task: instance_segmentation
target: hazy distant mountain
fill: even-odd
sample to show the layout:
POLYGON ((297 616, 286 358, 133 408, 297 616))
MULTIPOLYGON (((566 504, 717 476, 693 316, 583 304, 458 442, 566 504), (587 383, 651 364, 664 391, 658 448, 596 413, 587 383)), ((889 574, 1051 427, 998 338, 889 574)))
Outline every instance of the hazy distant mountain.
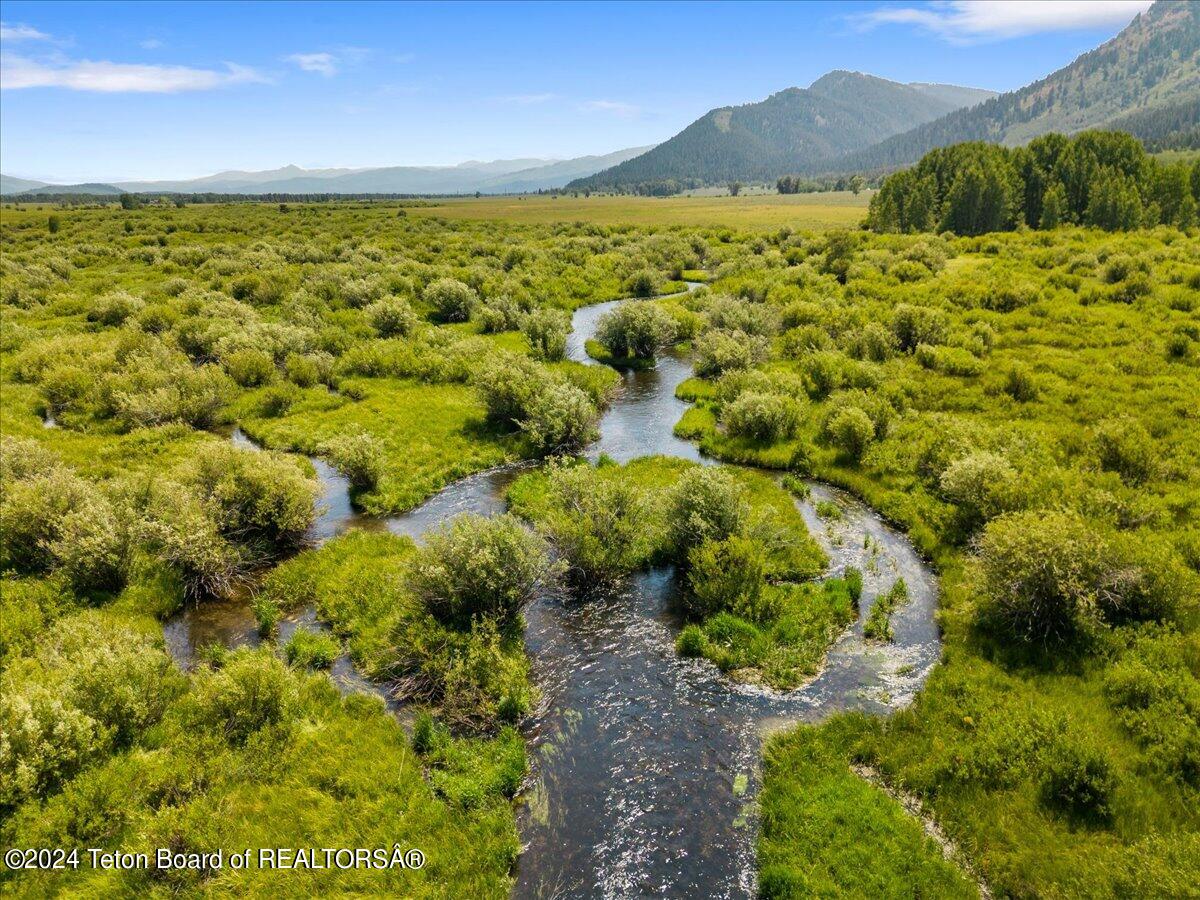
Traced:
POLYGON ((908 84, 910 88, 946 103, 954 109, 973 106, 998 95, 996 91, 945 84, 913 82, 908 84))
POLYGON ((974 139, 1016 146, 1048 132, 1072 133, 1091 128, 1126 129, 1148 143, 1170 143, 1173 135, 1196 133, 1200 120, 1200 3, 1183 0, 1160 0, 1111 40, 1036 83, 920 126, 838 160, 830 169, 845 172, 894 168, 912 163, 933 148, 974 139))
POLYGON ((11 194, 34 189, 42 193, 113 193, 130 192, 197 193, 202 192, 247 194, 270 193, 397 193, 415 194, 504 193, 560 188, 572 179, 594 173, 643 153, 651 147, 637 147, 602 155, 563 160, 527 158, 483 162, 471 161, 454 166, 436 167, 395 167, 356 169, 305 169, 292 165, 264 172, 227 171, 195 179, 167 181, 135 181, 101 185, 46 186, 42 183, 4 176, 4 194, 11 194))
POLYGON ((558 158, 525 158, 521 159, 498 160, 487 162, 476 161, 472 160, 459 164, 452 168, 461 169, 466 169, 490 175, 501 175, 560 162, 558 158))
POLYGON ((117 196, 127 192, 123 189, 112 184, 98 183, 54 184, 42 184, 34 182, 38 186, 17 192, 10 193, 6 190, 5 195, 10 197, 24 195, 60 195, 75 194, 108 195, 117 196))
POLYGON ((571 183, 569 188, 620 189, 640 183, 667 180, 713 183, 728 180, 765 180, 808 167, 813 163, 868 146, 920 123, 931 121, 959 107, 995 96, 995 92, 949 85, 906 85, 856 72, 834 71, 817 80, 808 89, 790 88, 756 103, 715 109, 652 150, 628 162, 571 183))
POLYGON ((592 156, 562 161, 530 160, 497 161, 488 163, 467 163, 452 167, 392 167, 371 169, 330 177, 315 177, 310 174, 270 182, 269 187, 250 183, 231 184, 219 189, 210 185, 197 189, 202 190, 225 190, 235 193, 260 193, 264 191, 294 193, 386 193, 447 194, 480 192, 501 193, 562 187, 573 178, 592 173, 643 153, 648 147, 628 149, 601 156, 592 156))
POLYGON ((586 176, 639 156, 653 149, 653 145, 631 148, 604 155, 588 156, 550 163, 519 171, 508 173, 489 182, 483 192, 502 193, 515 193, 562 186, 573 179, 586 176))
POLYGON ((233 170, 193 179, 156 181, 118 181, 113 184, 131 193, 156 191, 173 192, 194 192, 201 191, 224 192, 237 192, 238 186, 271 184, 303 176, 327 178, 356 173, 364 170, 348 168, 305 169, 294 165, 288 165, 277 169, 260 171, 243 171, 233 170))
POLYGON ((4 175, 0 174, 0 193, 5 195, 18 193, 27 190, 44 186, 44 182, 4 175))

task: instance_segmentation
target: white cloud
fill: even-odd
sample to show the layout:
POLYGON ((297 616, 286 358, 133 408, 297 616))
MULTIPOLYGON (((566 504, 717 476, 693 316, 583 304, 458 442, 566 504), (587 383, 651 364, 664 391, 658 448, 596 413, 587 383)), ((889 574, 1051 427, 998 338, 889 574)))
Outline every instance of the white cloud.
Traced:
POLYGON ((982 40, 1008 38, 1043 32, 1123 26, 1152 5, 1151 0, 1023 0, 935 0, 924 6, 884 6, 852 18, 863 31, 884 24, 903 24, 915 26, 953 43, 969 43, 982 40))
POLYGON ((501 102, 520 105, 531 105, 544 103, 556 99, 558 95, 551 93, 537 93, 535 94, 519 94, 502 96, 498 98, 501 102))
POLYGON ((140 42, 139 46, 145 49, 158 49, 164 46, 163 41, 154 38, 150 38, 140 42))
POLYGON ((636 118, 641 112, 639 107, 625 102, 602 99, 588 101, 582 104, 581 108, 586 111, 597 111, 609 113, 622 118, 636 118))
POLYGON ((292 63, 304 71, 318 73, 325 77, 331 77, 337 74, 344 68, 360 65, 372 55, 373 51, 368 48, 348 46, 333 47, 335 52, 327 52, 297 53, 284 57, 285 61, 292 63))
POLYGON ((324 52, 316 53, 299 53, 290 55, 285 59, 305 71, 318 73, 326 77, 330 77, 336 74, 338 70, 338 61, 333 54, 324 52))
POLYGON ((179 66, 129 64, 86 60, 46 63, 15 55, 6 55, 0 63, 0 87, 6 90, 45 87, 56 87, 79 91, 109 93, 171 93, 213 89, 241 83, 266 82, 266 78, 252 68, 227 62, 223 71, 179 66))
POLYGON ((22 24, 11 24, 0 22, 0 40, 6 41, 49 40, 51 36, 30 26, 22 24))

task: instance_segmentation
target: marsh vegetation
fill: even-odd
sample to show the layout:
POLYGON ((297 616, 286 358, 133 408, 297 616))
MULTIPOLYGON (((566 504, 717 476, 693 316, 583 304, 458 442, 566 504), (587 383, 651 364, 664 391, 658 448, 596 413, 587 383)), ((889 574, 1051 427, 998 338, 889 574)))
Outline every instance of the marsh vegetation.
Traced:
MULTIPOLYGON (((544 700, 523 639, 531 602, 553 589, 578 597, 679 571, 677 652, 729 682, 787 689, 806 684, 850 621, 884 646, 907 605, 899 587, 875 591, 874 556, 824 579, 827 555, 796 506, 807 476, 846 487, 903 529, 939 570, 945 657, 912 705, 888 719, 849 714, 769 741, 762 797, 761 892, 778 897, 828 889, 969 895, 974 889, 884 794, 850 774, 848 762, 865 762, 922 800, 999 894, 1181 893, 1196 880, 1200 740, 1197 649, 1200 246, 1177 226, 1114 232, 1072 226, 976 235, 474 222, 375 204, 72 210, 5 209, 3 225, 2 461, 3 834, 6 845, 83 844, 113 848, 404 843, 427 851, 426 869, 313 874, 304 889, 501 896, 510 890, 519 849, 513 809, 530 769, 521 730, 544 700), (658 457, 632 461, 556 459, 515 481, 508 516, 456 518, 422 540, 358 529, 312 547, 318 488, 309 454, 342 472, 361 511, 382 516, 406 511, 454 480, 511 461, 569 456, 591 445, 621 379, 611 368, 568 359, 569 312, 587 304, 670 290, 701 268, 710 283, 691 293, 629 300, 607 315, 590 350, 602 361, 650 366, 690 351, 696 374, 677 390, 692 405, 672 428, 715 459, 792 474, 784 487, 768 474, 658 457), (247 592, 265 639, 257 649, 213 649, 185 673, 165 653, 160 623, 179 607, 247 592), (415 712, 407 732, 375 697, 339 694, 323 670, 343 654, 415 712), (875 837, 870 864, 854 864, 850 807, 875 837), (327 627, 276 640, 281 620, 307 608, 327 627), (261 453, 229 445, 234 424, 267 448, 261 453)), ((14 891, 266 891, 268 872, 233 885, 228 873, 99 873, 3 875, 14 891)), ((820 495, 813 508, 836 536, 841 509, 820 495)))

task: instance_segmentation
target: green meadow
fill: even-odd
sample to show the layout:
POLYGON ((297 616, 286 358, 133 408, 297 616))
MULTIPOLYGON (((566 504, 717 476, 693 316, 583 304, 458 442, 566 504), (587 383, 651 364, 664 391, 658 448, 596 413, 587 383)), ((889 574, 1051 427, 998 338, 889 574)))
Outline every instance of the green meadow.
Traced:
POLYGON ((913 213, 908 185, 893 183, 872 208, 877 232, 862 228, 871 194, 651 198, 586 196, 463 199, 419 206, 373 202, 73 208, 5 207, 0 215, 0 490, 0 836, 6 846, 88 846, 135 852, 160 845, 196 853, 215 846, 420 847, 429 862, 421 869, 279 872, 0 872, 9 894, 506 896, 521 852, 516 817, 530 770, 520 730, 541 702, 523 640, 523 607, 546 588, 585 592, 663 563, 677 564, 687 588, 676 649, 735 679, 785 691, 806 682, 857 610, 861 577, 820 580, 826 561, 788 491, 809 476, 850 490, 903 530, 939 573, 943 658, 911 706, 886 719, 855 714, 783 729, 765 742, 757 838, 762 896, 974 896, 980 878, 996 896, 1188 896, 1200 878, 1200 240, 1182 217, 1162 225, 1139 205, 1136 228, 1106 230, 1102 216, 1131 213, 1128 194, 1045 229, 1009 215, 1000 231, 888 233, 913 213), (677 392, 691 404, 674 430, 714 458, 765 472, 663 459, 579 461, 620 378, 613 370, 563 359, 571 310, 627 296, 587 350, 597 359, 646 366, 668 349, 690 353, 696 372, 677 392), (449 519, 421 545, 387 533, 351 530, 316 548, 306 539, 320 495, 307 455, 327 461, 350 480, 355 507, 372 516, 404 512, 455 480, 509 461, 543 460, 510 487, 508 515, 449 519), (186 672, 167 655, 161 624, 186 604, 249 595, 262 641, 256 649, 207 648, 186 672), (324 670, 341 653, 405 709, 397 719, 375 695, 338 693, 324 670), (960 852, 948 855, 893 793, 914 797, 960 852), (280 621, 307 609, 327 628, 282 641, 280 621), (227 436, 236 425, 266 450, 236 449, 227 436), (890 793, 855 774, 863 765, 880 774, 890 793), (682 279, 707 283, 681 297, 682 279))

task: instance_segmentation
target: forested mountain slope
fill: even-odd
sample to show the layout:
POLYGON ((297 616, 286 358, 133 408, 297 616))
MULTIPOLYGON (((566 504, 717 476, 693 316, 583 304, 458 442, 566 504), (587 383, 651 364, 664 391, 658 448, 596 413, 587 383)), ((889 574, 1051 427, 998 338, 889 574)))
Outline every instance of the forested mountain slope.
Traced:
POLYGON ((1017 146, 1047 132, 1073 133, 1092 128, 1124 129, 1149 144, 1170 143, 1172 135, 1195 134, 1200 118, 1200 5, 1182 0, 1160 0, 1113 39, 1038 82, 967 109, 962 109, 882 141, 876 146, 850 153, 832 166, 816 164, 808 172, 883 170, 913 163, 931 149, 965 141, 985 141, 1017 146))
POLYGON ((865 147, 920 122, 928 122, 968 102, 975 103, 994 95, 989 91, 945 85, 906 85, 859 73, 834 70, 805 89, 791 87, 757 103, 714 109, 677 135, 643 155, 568 185, 572 189, 627 189, 638 184, 669 179, 686 183, 710 183, 731 179, 768 180, 819 161, 865 147))

